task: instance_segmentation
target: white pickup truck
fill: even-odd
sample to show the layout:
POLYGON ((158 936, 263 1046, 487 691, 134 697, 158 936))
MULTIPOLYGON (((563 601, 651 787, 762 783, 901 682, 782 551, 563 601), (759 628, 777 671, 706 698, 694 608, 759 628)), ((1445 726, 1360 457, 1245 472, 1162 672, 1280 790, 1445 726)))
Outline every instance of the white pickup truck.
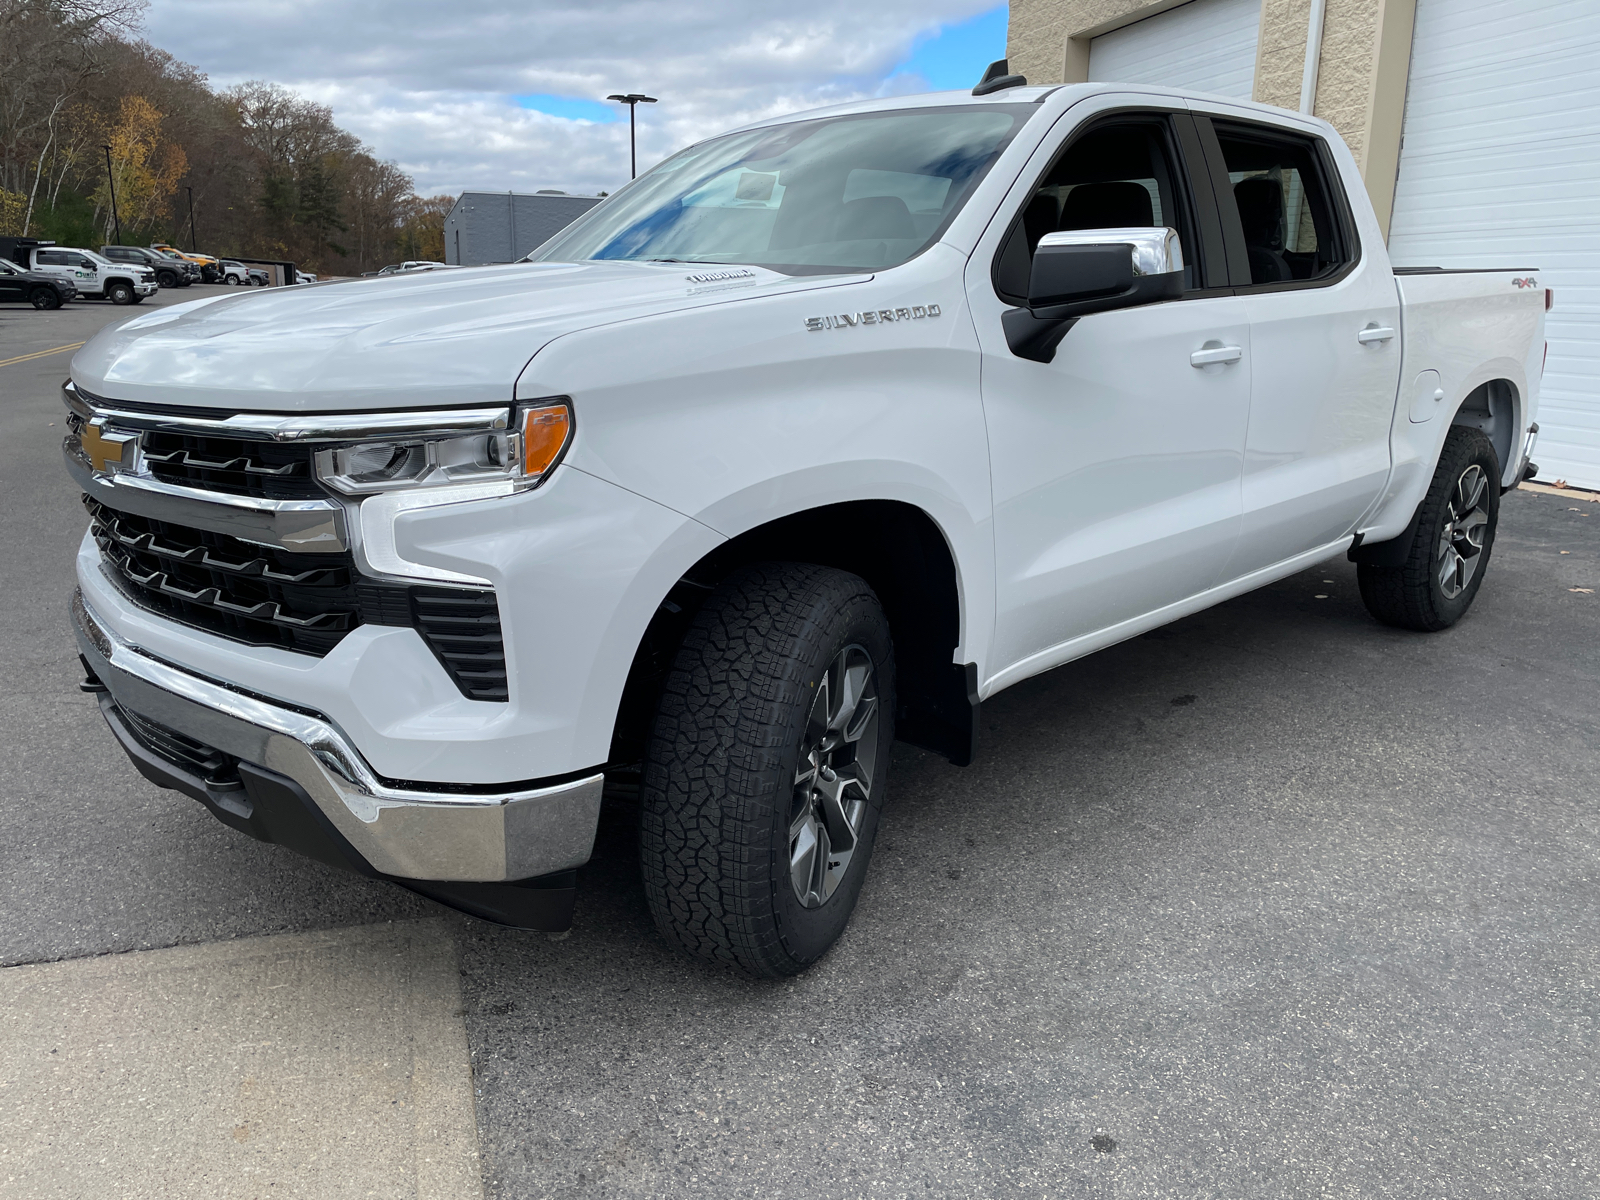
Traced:
POLYGON ((1529 474, 1548 295, 1532 270, 1393 269, 1352 156, 1326 122, 1257 105, 1125 84, 1031 87, 1004 78, 974 91, 864 102, 770 121, 689 147, 606 200, 522 262, 198 300, 142 315, 99 333, 72 361, 66 458, 91 514, 71 608, 91 690, 137 768, 243 831, 513 926, 564 929, 605 793, 638 803, 643 881, 659 929, 688 952, 770 977, 804 970, 842 933, 867 870, 895 738, 969 762, 981 700, 1021 680, 1349 551, 1374 617, 1413 630, 1440 630, 1463 616, 1485 578, 1502 492, 1529 474))
POLYGON ((66 280, 75 285, 81 297, 107 299, 117 306, 136 304, 156 293, 159 287, 156 273, 149 267, 133 262, 115 262, 95 252, 79 248, 45 244, 28 246, 17 253, 24 261, 20 264, 37 272, 66 280))

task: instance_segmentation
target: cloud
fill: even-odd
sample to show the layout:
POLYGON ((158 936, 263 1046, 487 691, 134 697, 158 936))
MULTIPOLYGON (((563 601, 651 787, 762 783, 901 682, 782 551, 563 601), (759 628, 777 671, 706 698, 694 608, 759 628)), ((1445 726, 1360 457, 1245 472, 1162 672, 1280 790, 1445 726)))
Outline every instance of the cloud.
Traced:
POLYGON ((452 6, 418 0, 153 0, 146 19, 149 40, 205 71, 219 88, 254 77, 280 83, 332 107, 339 123, 411 173, 423 194, 475 188, 529 190, 549 186, 577 192, 615 189, 628 178, 627 120, 600 120, 609 93, 639 91, 661 98, 659 104, 640 107, 638 137, 641 170, 687 143, 769 116, 867 97, 975 82, 987 61, 1004 55, 1005 7, 988 0, 817 0, 795 7, 741 0, 682 0, 672 4, 627 0, 485 0, 452 6))

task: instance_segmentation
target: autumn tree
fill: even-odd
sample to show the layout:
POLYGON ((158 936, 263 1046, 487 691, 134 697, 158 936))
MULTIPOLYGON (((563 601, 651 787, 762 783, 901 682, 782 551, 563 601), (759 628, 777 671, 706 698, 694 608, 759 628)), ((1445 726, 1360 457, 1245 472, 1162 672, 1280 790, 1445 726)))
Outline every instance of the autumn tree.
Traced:
MULTIPOLYGON (((122 96, 116 121, 104 127, 103 134, 110 148, 111 182, 115 183, 116 203, 130 230, 148 227, 169 214, 169 199, 188 167, 183 147, 159 141, 163 115, 141 95, 122 96)), ((109 241, 112 229, 109 185, 103 180, 93 194, 94 203, 105 212, 105 234, 109 241)))
POLYGON ((442 258, 442 221, 450 197, 418 198, 411 178, 391 162, 382 161, 334 121, 332 111, 278 85, 256 81, 222 92, 212 89, 203 73, 136 36, 145 0, 0 0, 0 229, 93 246, 112 225, 104 143, 113 146, 112 171, 125 238, 155 238, 190 245, 192 200, 194 248, 226 256, 287 258, 321 273, 354 273, 405 257, 442 258))

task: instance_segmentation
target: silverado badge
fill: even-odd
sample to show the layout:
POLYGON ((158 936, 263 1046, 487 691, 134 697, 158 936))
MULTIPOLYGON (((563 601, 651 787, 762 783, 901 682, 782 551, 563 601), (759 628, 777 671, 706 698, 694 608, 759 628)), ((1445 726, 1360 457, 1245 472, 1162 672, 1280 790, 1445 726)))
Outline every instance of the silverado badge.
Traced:
POLYGON ((836 314, 805 319, 805 326, 810 331, 829 329, 851 328, 864 325, 886 324, 900 321, 940 317, 941 313, 940 305, 933 305, 905 307, 836 314))

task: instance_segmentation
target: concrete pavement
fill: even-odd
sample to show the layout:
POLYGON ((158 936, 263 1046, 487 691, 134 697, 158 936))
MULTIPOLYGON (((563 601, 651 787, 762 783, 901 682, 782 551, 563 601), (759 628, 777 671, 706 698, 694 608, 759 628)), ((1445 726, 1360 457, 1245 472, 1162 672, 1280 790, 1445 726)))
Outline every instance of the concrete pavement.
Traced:
POLYGON ((0 1062, 6 1063, 0 1103, 0 1196, 28 1200, 114 1195, 131 1200, 384 1197, 396 1200, 468 1200, 482 1194, 472 1092, 453 940, 437 921, 425 921, 248 939, 16 967, 0 972, 0 1062))

